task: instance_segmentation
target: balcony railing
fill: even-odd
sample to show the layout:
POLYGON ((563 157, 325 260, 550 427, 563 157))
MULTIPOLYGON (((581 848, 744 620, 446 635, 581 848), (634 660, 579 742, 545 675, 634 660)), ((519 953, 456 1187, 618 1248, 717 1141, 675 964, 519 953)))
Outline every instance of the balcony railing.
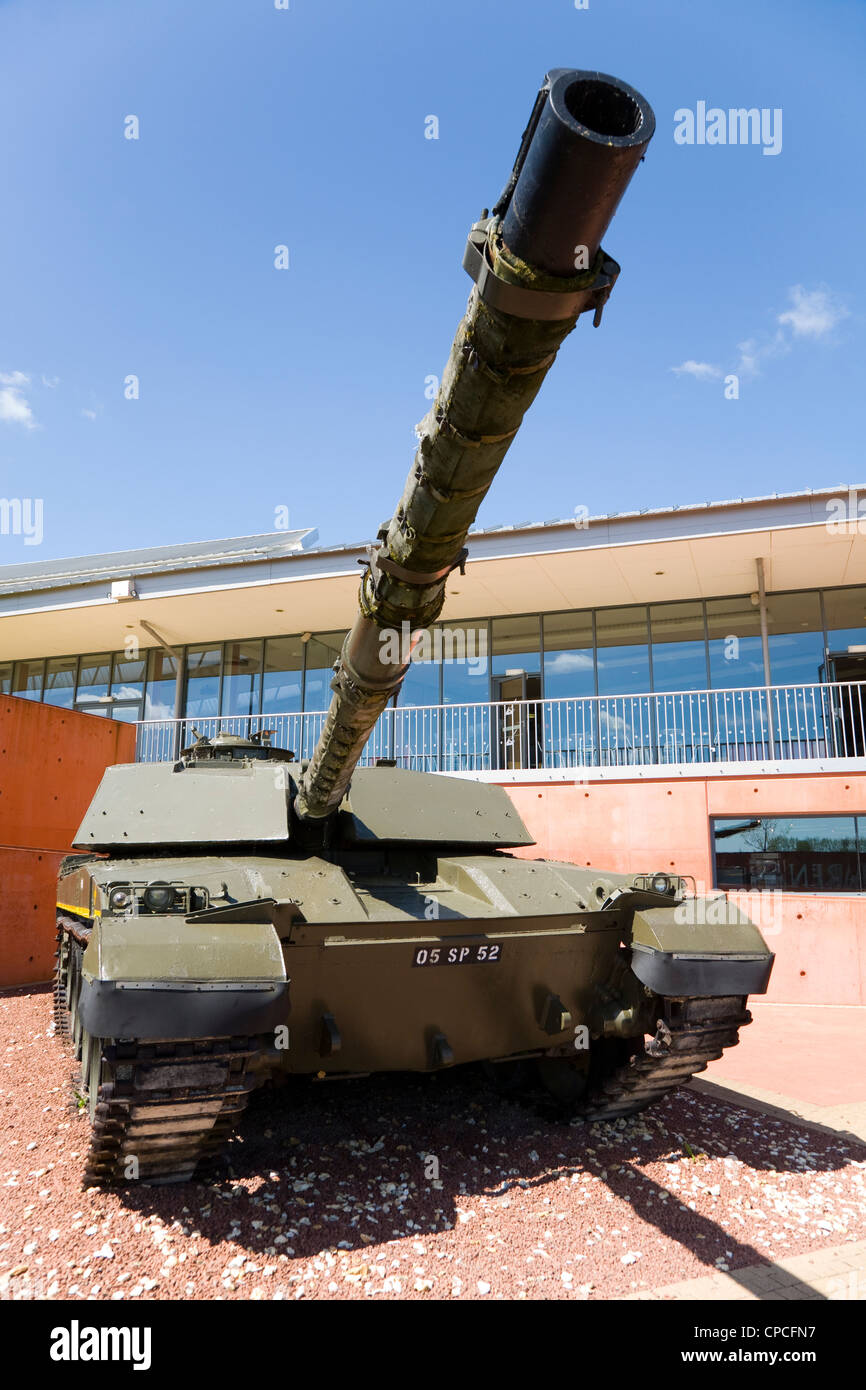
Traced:
MULTIPOLYGON (((386 758, 407 769, 443 772, 545 772, 734 764, 808 762, 858 758, 866 756, 865 683, 830 683, 508 702, 388 707, 377 723, 363 755, 362 765, 386 758)), ((272 742, 303 759, 311 756, 325 717, 324 712, 254 715, 228 715, 145 721, 137 725, 138 761, 172 761, 195 737, 194 731, 210 737, 221 731, 247 737, 262 730, 273 730, 272 742)))

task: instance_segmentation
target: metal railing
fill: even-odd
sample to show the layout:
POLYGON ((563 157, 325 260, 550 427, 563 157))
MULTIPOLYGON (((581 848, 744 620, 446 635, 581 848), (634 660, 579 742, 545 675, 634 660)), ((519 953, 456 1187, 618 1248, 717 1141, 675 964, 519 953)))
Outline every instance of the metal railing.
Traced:
MULTIPOLYGON (((452 772, 578 769, 825 760, 866 756, 866 716, 863 684, 855 682, 535 700, 508 702, 389 707, 376 724, 360 763, 368 765, 383 757, 414 770, 452 772)), ((253 715, 206 715, 177 720, 149 720, 137 724, 138 761, 173 761, 198 733, 210 737, 221 731, 246 737, 263 730, 273 730, 272 742, 302 759, 311 757, 325 717, 324 712, 253 715)))

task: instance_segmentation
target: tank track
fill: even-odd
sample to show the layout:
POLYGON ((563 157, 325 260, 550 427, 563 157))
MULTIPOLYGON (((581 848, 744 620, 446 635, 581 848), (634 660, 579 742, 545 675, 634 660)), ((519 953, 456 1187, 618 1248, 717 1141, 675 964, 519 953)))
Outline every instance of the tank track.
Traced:
POLYGON ((611 1120, 635 1113, 660 1099, 669 1091, 705 1069, 708 1063, 721 1057, 725 1049, 739 1042, 739 1028, 752 1022, 742 996, 710 998, 663 999, 663 1017, 658 1018, 655 1035, 627 1060, 590 1086, 589 1093, 576 1105, 574 1113, 588 1122, 611 1120))
POLYGON ((55 964, 53 982, 53 1017, 56 1036, 66 1043, 70 1040, 69 1019, 66 995, 66 972, 67 946, 63 927, 58 924, 56 940, 55 964))
POLYGON ((81 1058, 81 1099, 87 1101, 92 1128, 83 1181, 85 1186, 127 1184, 135 1180, 153 1184, 188 1181, 200 1163, 218 1156, 225 1146, 258 1080, 249 1063, 262 1051, 260 1038, 237 1037, 155 1042, 92 1039, 77 1020, 71 1028, 68 992, 77 988, 81 959, 89 937, 89 927, 65 917, 58 923, 53 1002, 56 1035, 67 1046, 73 1046, 81 1058), (95 1077, 99 1077, 95 1095, 91 1094, 95 1077))
POLYGON ((107 1042, 101 1048, 101 1072, 109 1077, 100 1082, 93 1107, 92 1137, 84 1174, 85 1185, 112 1185, 140 1181, 155 1184, 189 1181, 200 1163, 217 1156, 225 1147, 256 1083, 249 1064, 260 1050, 259 1039, 236 1037, 155 1043, 107 1042))

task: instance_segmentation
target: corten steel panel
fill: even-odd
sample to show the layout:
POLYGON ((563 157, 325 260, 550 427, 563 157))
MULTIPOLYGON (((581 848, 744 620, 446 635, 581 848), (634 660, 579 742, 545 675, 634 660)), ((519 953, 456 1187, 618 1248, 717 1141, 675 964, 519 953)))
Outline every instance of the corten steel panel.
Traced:
POLYGON ((58 865, 108 764, 134 760, 135 730, 131 725, 12 697, 0 697, 0 964, 0 987, 46 980, 52 973, 55 929, 55 882, 58 865))
MULTIPOLYGON (((713 886, 710 816, 731 816, 866 813, 866 774, 817 773, 809 775, 677 779, 670 781, 534 784, 509 785, 507 789, 537 845, 532 849, 514 851, 522 857, 542 856, 627 874, 665 868, 694 876, 699 891, 713 886)), ((777 1003, 866 1005, 866 895, 735 893, 731 897, 758 926, 777 958, 765 1000, 777 1003)))
POLYGON ((108 719, 11 697, 0 697, 0 845, 66 850, 107 765, 135 760, 135 727, 108 719))
POLYGON ((0 986, 6 987, 49 980, 52 975, 55 946, 55 893, 57 874, 62 852, 0 848, 0 986))

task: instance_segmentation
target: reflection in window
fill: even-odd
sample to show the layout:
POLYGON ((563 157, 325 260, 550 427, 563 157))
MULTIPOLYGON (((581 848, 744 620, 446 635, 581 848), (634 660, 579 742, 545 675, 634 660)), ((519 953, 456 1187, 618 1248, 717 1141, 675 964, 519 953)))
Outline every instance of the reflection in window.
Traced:
POLYGON ((602 610, 597 613, 596 635, 597 639, 598 688, 601 695, 630 694, 649 691, 649 660, 647 618, 647 609, 639 607, 602 610))
POLYGON ((43 699, 45 703, 65 708, 73 708, 78 660, 77 656, 69 657, 52 658, 47 661, 43 699))
POLYGON ((19 697, 38 701, 41 697, 42 691, 44 664, 43 660, 24 661, 15 663, 11 694, 19 697))
POLYGON ((595 695, 595 671, 592 616, 589 611, 544 616, 543 622, 544 660, 544 693, 546 698, 583 697, 595 695))
POLYGON ((817 683, 821 678, 821 668, 824 658, 824 638, 818 593, 797 593, 785 595, 770 594, 767 599, 770 665, 772 683, 776 685, 817 683))
POLYGON ((317 633, 306 643, 306 668, 304 694, 304 711, 325 711, 329 707, 332 694, 330 687, 334 665, 339 658, 346 632, 317 633))
POLYGON ((186 675, 186 705, 185 710, 187 718, 204 718, 217 715, 219 711, 220 676, 222 663, 222 649, 220 645, 204 645, 188 648, 186 675))
POLYGON ((493 676, 540 676, 540 625, 538 616, 495 618, 491 624, 492 672, 493 676))
POLYGON ((487 701, 489 697, 489 644, 487 624, 475 622, 443 624, 437 635, 437 649, 441 650, 443 666, 443 703, 465 703, 487 701))
POLYGON ((0 665, 0 695, 6 695, 11 693, 12 683, 12 665, 10 664, 0 665))
POLYGON ((558 768, 596 765, 597 761, 598 735, 597 709, 590 699, 595 693, 595 668, 592 613, 588 611, 545 616, 543 620, 544 664, 544 698, 554 701, 544 710, 544 765, 558 768))
POLYGON ((657 695, 654 703, 655 735, 659 762, 702 761, 709 757, 712 740, 708 712, 704 703, 682 698, 686 692, 707 689, 708 679, 703 604, 698 601, 651 606, 650 613, 652 644, 653 687, 657 695))
POLYGON ((708 684, 703 607, 700 601, 652 606, 650 610, 652 645, 653 689, 659 692, 699 690, 706 689, 708 684))
POLYGON ((650 758, 653 733, 649 701, 635 696, 650 689, 647 611, 643 606, 598 611, 596 619, 598 685, 600 698, 598 709, 600 758, 604 764, 613 765, 642 762, 650 758))
POLYGON ((861 891, 861 853, 866 847, 860 839, 864 818, 840 815, 746 818, 715 818, 712 822, 715 850, 716 887, 774 890, 791 892, 854 893, 861 891))
POLYGON ((262 641, 255 640, 227 643, 222 698, 222 713, 230 715, 242 715, 257 714, 259 710, 262 658, 262 641))
POLYGON ((301 710, 303 658, 304 645, 299 636, 268 639, 265 644, 262 709, 264 713, 295 713, 301 710))
POLYGON ((148 674, 145 704, 145 719, 165 719, 174 717, 175 709, 177 659, 159 648, 150 650, 148 654, 148 674))
POLYGON ((824 615, 827 631, 827 646, 832 658, 828 678, 843 681, 862 680, 866 671, 866 587, 824 591, 824 615))
MULTIPOLYGON (((140 708, 144 684, 145 672, 145 656, 128 656, 124 653, 116 653, 113 659, 111 693, 114 701, 137 701, 140 708)), ((126 722, 133 721, 141 717, 138 709, 132 706, 125 709, 118 709, 116 705, 112 709, 112 717, 126 722)))
POLYGON ((441 636, 437 637, 441 630, 436 628, 426 631, 416 647, 399 695, 399 706, 422 706, 440 704, 441 636))
POLYGON ((709 642, 710 682, 713 689, 727 689, 765 684, 759 607, 751 602, 750 596, 746 595, 727 599, 708 600, 706 605, 709 642))
POLYGON ((82 711, 103 716, 109 714, 106 697, 109 693, 111 674, 111 653, 84 656, 81 658, 75 702, 76 708, 82 711))

